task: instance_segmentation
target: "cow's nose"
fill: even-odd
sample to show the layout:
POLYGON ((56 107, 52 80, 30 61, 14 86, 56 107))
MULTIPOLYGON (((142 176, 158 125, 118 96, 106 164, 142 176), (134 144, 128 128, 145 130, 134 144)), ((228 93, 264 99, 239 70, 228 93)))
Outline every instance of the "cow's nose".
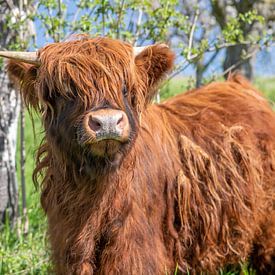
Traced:
POLYGON ((88 124, 89 128, 95 133, 96 139, 98 141, 106 139, 112 139, 116 140, 123 141, 127 140, 129 136, 129 122, 127 116, 124 112, 120 110, 106 109, 100 109, 89 113, 88 124))

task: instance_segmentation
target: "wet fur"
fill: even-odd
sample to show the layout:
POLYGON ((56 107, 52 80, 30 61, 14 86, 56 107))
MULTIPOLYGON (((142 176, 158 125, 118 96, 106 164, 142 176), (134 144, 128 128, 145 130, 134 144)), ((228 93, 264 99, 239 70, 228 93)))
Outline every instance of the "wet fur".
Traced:
POLYGON ((259 272, 274 273, 275 241, 275 116, 269 105, 255 89, 241 76, 233 76, 224 83, 217 82, 172 98, 158 105, 151 103, 158 83, 172 67, 173 55, 168 49, 156 46, 143 52, 134 61, 130 45, 106 38, 83 39, 50 45, 39 51, 43 66, 38 69, 27 65, 11 62, 9 66, 10 75, 22 78, 22 92, 26 102, 41 112, 45 130, 45 138, 38 152, 37 164, 34 174, 35 182, 41 182, 41 202, 48 218, 50 240, 55 271, 59 274, 156 274, 173 273, 176 267, 184 273, 196 273, 203 272, 218 273, 220 269, 230 265, 236 266, 250 259, 252 264, 259 272), (86 111, 105 102, 125 111, 131 119, 132 135, 127 146, 122 147, 115 160, 93 157, 85 146, 77 144, 77 122, 86 111), (120 93, 125 83, 129 92, 125 99, 120 93))

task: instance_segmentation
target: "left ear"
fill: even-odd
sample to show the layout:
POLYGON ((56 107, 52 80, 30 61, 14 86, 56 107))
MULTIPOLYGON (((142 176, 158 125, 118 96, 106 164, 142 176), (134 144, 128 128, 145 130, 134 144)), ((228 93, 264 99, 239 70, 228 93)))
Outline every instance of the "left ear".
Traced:
POLYGON ((146 83, 148 88, 147 95, 145 95, 147 102, 151 100, 155 94, 157 86, 162 79, 166 76, 168 72, 172 69, 174 61, 175 55, 169 48, 166 44, 157 44, 152 46, 147 47, 142 51, 135 57, 135 63, 138 68, 142 74, 142 78, 146 77, 146 83))
POLYGON ((11 80, 14 84, 20 91, 23 97, 23 99, 27 107, 32 107, 38 111, 39 109, 39 102, 38 95, 36 91, 36 83, 38 67, 37 66, 14 60, 9 60, 6 67, 10 78, 11 80))

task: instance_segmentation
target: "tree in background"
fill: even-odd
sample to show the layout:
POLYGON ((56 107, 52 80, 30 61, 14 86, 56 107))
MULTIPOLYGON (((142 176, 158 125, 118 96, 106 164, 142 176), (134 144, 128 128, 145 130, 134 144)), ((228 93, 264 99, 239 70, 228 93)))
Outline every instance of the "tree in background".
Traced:
POLYGON ((253 75, 253 59, 254 54, 264 43, 268 43, 268 40, 264 41, 263 37, 270 36, 270 39, 274 39, 273 34, 274 36, 275 8, 275 2, 268 0, 244 0, 240 1, 232 0, 212 0, 211 3, 212 9, 212 13, 222 32, 226 30, 225 36, 227 40, 236 41, 236 45, 227 47, 223 67, 224 71, 229 71, 230 67, 232 70, 239 69, 247 78, 252 79, 253 75), (260 24, 264 20, 257 21, 255 16, 258 14, 265 20, 265 24, 260 24), (245 58, 245 56, 249 56, 249 58, 245 58))
MULTIPOLYGON (((274 24, 274 15, 271 10, 275 8, 275 2, 246 0, 242 1, 224 0, 195 0, 191 2, 187 0, 179 1, 178 9, 187 19, 187 29, 174 28, 169 36, 176 39, 176 43, 181 43, 186 65, 188 60, 194 65, 196 74, 196 86, 200 86, 206 73, 210 66, 216 63, 223 68, 223 72, 220 76, 226 75, 231 71, 239 70, 246 76, 251 79, 253 68, 253 58, 258 51, 269 46, 274 38, 273 34, 274 24), (219 58, 218 57, 225 56, 221 66, 219 58), (273 22, 273 29, 271 27, 273 22)), ((179 68, 180 73, 183 68, 179 68)))
MULTIPOLYGON (((0 223, 3 222, 7 216, 13 225, 18 215, 18 188, 17 183, 15 161, 17 137, 17 130, 20 107, 20 97, 18 91, 15 90, 10 81, 5 71, 3 62, 1 62, 0 71, 0 223)), ((33 27, 32 23, 28 18, 29 10, 32 1, 18 1, 0 1, 0 45, 1 50, 10 49, 20 50, 25 49, 31 35, 33 35, 33 27)))
MULTIPOLYGON (((214 47, 217 42, 216 36, 219 34, 216 28, 216 23, 211 13, 210 5, 209 1, 195 0, 191 2, 187 0, 181 0, 179 3, 179 10, 184 17, 188 19, 188 24, 183 28, 174 27, 170 34, 170 38, 175 40, 175 43, 179 43, 182 50, 182 54, 185 58, 186 65, 192 64, 195 68, 195 82, 197 87, 201 85, 203 80, 203 75, 219 54, 221 47, 214 47), (208 49, 211 45, 212 49, 208 49)), ((185 70, 183 66, 179 71, 185 70)))

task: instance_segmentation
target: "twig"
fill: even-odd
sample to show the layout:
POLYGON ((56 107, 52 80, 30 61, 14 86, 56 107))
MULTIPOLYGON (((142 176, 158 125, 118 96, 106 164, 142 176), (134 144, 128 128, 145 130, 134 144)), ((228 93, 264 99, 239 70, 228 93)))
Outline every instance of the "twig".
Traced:
POLYGON ((185 65, 180 66, 180 69, 176 70, 173 70, 175 71, 171 74, 169 76, 166 81, 163 82, 163 85, 161 85, 161 87, 163 86, 167 83, 172 79, 178 75, 180 73, 186 69, 191 63, 187 63, 187 61, 185 61, 185 65))
MULTIPOLYGON (((168 80, 169 81, 176 76, 186 69, 194 60, 200 57, 207 52, 211 52, 220 50, 221 49, 233 46, 242 45, 257 45, 257 42, 247 41, 243 41, 239 43, 225 43, 218 45, 217 45, 210 47, 203 52, 203 53, 201 52, 194 54, 189 57, 189 59, 187 58, 180 64, 177 66, 177 70, 176 68, 169 77, 168 80)), ((271 44, 270 44, 269 47, 273 45, 271 44)))
POLYGON ((196 26, 199 14, 199 9, 196 9, 195 17, 194 18, 191 29, 189 39, 188 46, 188 50, 187 59, 189 60, 191 55, 193 40, 194 33, 196 26))
POLYGON ((239 66, 245 61, 250 58, 257 53, 258 49, 257 47, 256 49, 255 49, 250 53, 248 54, 243 58, 234 64, 232 65, 224 71, 223 72, 219 77, 223 77, 224 76, 239 66))
POLYGON ((140 33, 140 26, 142 21, 143 13, 142 9, 140 7, 139 9, 138 18, 136 26, 136 33, 134 42, 134 46, 138 46, 135 44, 137 44, 140 33))
POLYGON ((80 11, 80 8, 78 7, 75 13, 72 21, 72 25, 75 24, 76 21, 80 11))
MULTIPOLYGON (((15 12, 18 11, 13 2, 9 0, 5 0, 6 3, 9 9, 10 9, 10 13, 12 13, 12 14, 16 21, 18 14, 15 12)), ((19 14, 20 16, 20 12, 19 10, 19 14)), ((19 9, 20 11, 20 8, 19 9)))
POLYGON ((102 7, 102 33, 104 37, 105 35, 105 0, 103 0, 101 1, 102 7))
POLYGON ((5 1, 9 8, 12 13, 15 9, 15 7, 12 1, 8 0, 5 0, 5 1))
POLYGON ((204 71, 206 71, 209 66, 214 60, 217 56, 219 54, 220 50, 219 49, 214 53, 213 54, 209 60, 208 60, 206 64, 204 64, 204 71))
MULTIPOLYGON (((78 8, 73 19, 72 23, 70 24, 72 29, 74 29, 67 35, 65 36, 68 37, 69 37, 75 33, 75 26, 74 26, 75 24, 80 11, 80 8, 78 8)), ((97 7, 93 7, 90 11, 87 16, 87 18, 90 18, 92 14, 96 8, 97 7)))
POLYGON ((122 0, 121 3, 120 9, 119 11, 117 23, 116 37, 118 40, 120 33, 120 26, 122 14, 124 7, 125 0, 122 0))
MULTIPOLYGON (((47 29, 47 30, 50 35, 50 29, 52 29, 54 25, 53 18, 53 16, 50 8, 48 6, 47 9, 50 20, 51 25, 49 25, 48 29, 47 26, 48 24, 45 23, 44 25, 47 29)), ((56 42, 57 42, 57 40, 54 34, 53 40, 56 42)))
POLYGON ((62 12, 62 7, 61 9, 62 4, 62 0, 58 0, 58 11, 57 15, 59 18, 59 23, 58 38, 58 43, 61 39, 61 28, 62 12))

